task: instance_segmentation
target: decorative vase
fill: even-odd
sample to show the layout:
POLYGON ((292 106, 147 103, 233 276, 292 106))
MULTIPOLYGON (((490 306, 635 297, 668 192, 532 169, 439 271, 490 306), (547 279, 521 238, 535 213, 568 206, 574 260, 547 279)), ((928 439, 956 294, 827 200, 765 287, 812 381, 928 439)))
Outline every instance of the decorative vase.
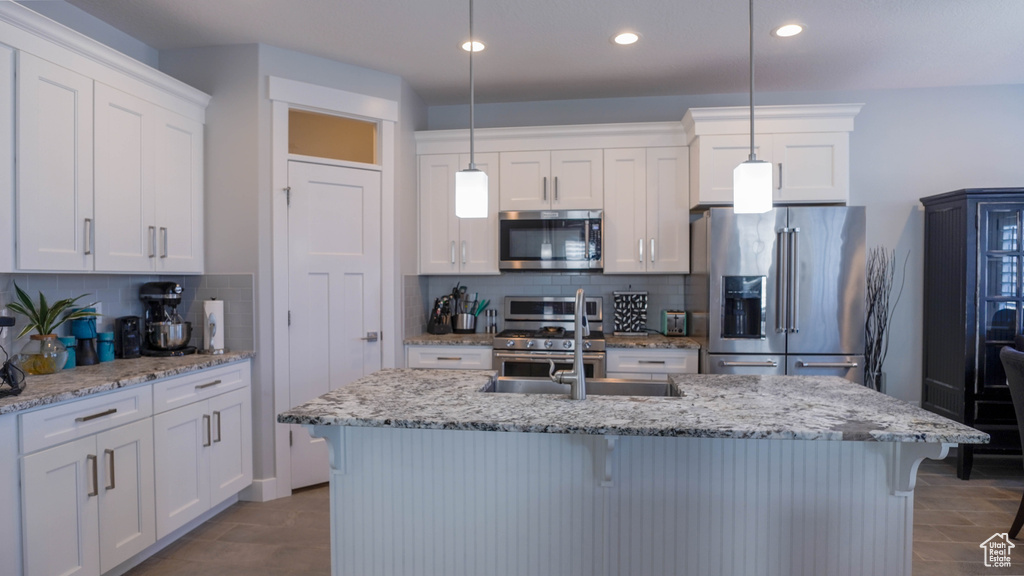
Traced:
POLYGON ((52 374, 61 370, 67 362, 68 351, 55 334, 48 334, 42 335, 34 334, 29 336, 30 340, 14 358, 16 365, 27 374, 35 375, 52 374))
POLYGON ((886 393, 886 373, 883 371, 877 371, 873 372, 865 372, 865 385, 870 388, 882 393, 886 393))

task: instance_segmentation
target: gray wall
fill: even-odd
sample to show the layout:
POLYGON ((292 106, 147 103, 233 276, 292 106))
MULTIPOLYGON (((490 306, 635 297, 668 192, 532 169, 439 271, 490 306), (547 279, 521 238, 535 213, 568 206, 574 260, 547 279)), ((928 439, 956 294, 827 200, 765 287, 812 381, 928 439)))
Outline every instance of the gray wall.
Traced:
MULTIPOLYGON (((1024 129, 1024 85, 877 91, 788 93, 758 93, 757 104, 801 104, 855 102, 865 103, 851 136, 851 204, 867 206, 867 245, 895 248, 900 259, 910 254, 903 296, 895 312, 889 356, 885 366, 890 394, 915 403, 920 401, 921 375, 922 214, 918 198, 964 187, 1024 185, 1024 163, 1019 159, 1024 129)), ((691 106, 744 105, 745 94, 586 100, 476 105, 476 126, 511 126, 679 120, 691 106)), ((432 107, 428 112, 429 129, 467 128, 468 118, 465 106, 432 107)))

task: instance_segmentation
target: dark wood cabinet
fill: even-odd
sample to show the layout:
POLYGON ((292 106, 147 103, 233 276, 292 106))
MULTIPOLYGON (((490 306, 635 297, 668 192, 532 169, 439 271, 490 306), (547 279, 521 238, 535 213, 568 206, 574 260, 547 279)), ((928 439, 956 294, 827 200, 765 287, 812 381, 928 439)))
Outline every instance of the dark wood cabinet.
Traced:
POLYGON ((961 445, 958 451, 958 477, 968 480, 974 453, 1021 454, 1021 447, 1013 407, 999 355, 1002 346, 1013 346, 1014 336, 1021 333, 1023 317, 1022 266, 1024 259, 1021 230, 1024 219, 1024 188, 966 189, 920 199, 925 208, 924 257, 922 405, 925 409, 989 433, 992 441, 987 445, 961 445))

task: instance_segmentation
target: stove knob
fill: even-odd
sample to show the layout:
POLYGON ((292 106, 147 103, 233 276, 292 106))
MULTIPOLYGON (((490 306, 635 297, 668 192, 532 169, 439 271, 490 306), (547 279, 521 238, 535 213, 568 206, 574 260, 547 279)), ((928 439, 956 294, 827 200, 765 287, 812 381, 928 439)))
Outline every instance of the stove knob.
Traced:
POLYGON ((544 347, 547 348, 552 348, 554 344, 554 342, 550 340, 546 340, 544 343, 544 347))
POLYGON ((590 349, 592 345, 592 342, 585 342, 584 347, 586 349, 590 349))
POLYGON ((515 341, 511 339, 509 339, 508 341, 507 339, 506 346, 509 348, 514 348, 515 346, 515 341))
POLYGON ((527 348, 531 348, 534 347, 535 342, 532 340, 531 340, 527 342, 526 346, 527 348))
POLYGON ((565 340, 564 342, 563 340, 563 348, 568 349, 572 348, 573 344, 573 342, 569 340, 565 340))

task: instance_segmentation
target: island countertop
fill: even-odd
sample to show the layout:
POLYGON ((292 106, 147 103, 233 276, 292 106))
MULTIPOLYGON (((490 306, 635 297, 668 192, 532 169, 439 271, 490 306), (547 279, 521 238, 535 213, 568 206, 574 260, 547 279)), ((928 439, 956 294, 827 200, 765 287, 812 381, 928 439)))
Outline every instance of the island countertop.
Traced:
POLYGON ((314 425, 610 435, 753 439, 959 443, 988 443, 989 435, 838 377, 714 375, 673 375, 672 380, 685 395, 681 397, 588 396, 585 401, 573 401, 562 395, 490 393, 480 392, 496 374, 492 371, 384 369, 278 415, 278 422, 314 425))

